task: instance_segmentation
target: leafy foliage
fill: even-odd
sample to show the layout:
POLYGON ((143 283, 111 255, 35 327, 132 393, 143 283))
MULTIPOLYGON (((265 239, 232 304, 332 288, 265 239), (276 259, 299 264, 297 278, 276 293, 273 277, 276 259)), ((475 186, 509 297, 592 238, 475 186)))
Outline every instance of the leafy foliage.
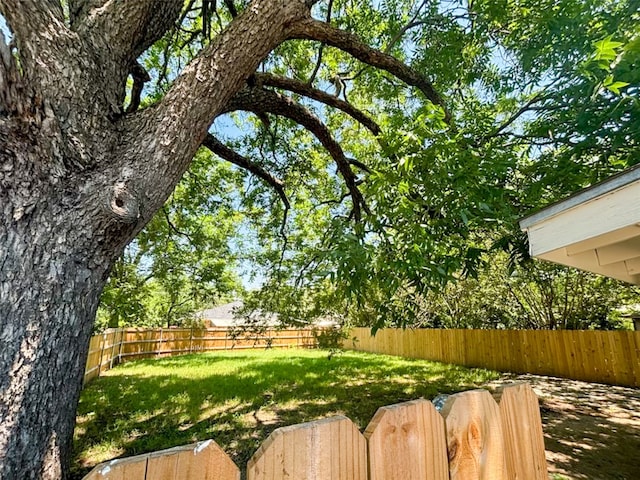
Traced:
POLYGON ((193 321, 192 314, 198 309, 238 294, 242 288, 234 270, 237 259, 232 241, 237 237, 240 217, 235 208, 235 190, 241 186, 242 178, 226 164, 211 162, 211 155, 201 150, 192 168, 183 179, 168 202, 127 249, 116 265, 103 294, 97 327, 140 325, 182 325, 193 321))
MULTIPOLYGON (((285 42, 268 57, 261 70, 302 82, 347 103, 372 119, 381 132, 377 134, 344 112, 296 91, 290 96, 327 126, 355 170, 355 182, 365 201, 362 221, 353 222, 358 202, 317 133, 275 113, 233 113, 214 124, 211 131, 245 158, 251 159, 283 183, 288 204, 269 183, 203 155, 167 207, 168 217, 158 216, 135 243, 141 253, 121 267, 120 294, 109 288, 104 297, 105 304, 120 305, 123 295, 134 300, 117 318, 140 315, 141 295, 129 295, 146 269, 167 306, 153 318, 181 317, 182 313, 239 290, 232 280, 233 261, 249 266, 262 289, 246 298, 248 307, 278 312, 284 321, 301 322, 326 314, 373 326, 417 324, 555 328, 610 327, 608 312, 621 297, 622 286, 555 267, 527 265, 526 246, 515 222, 520 216, 636 163, 640 157, 640 28, 638 0, 488 1, 467 2, 338 0, 319 4, 315 16, 354 33, 367 44, 392 54, 428 77, 445 102, 440 106, 385 71, 368 66, 341 50, 305 40, 285 42), (465 303, 466 321, 457 314, 432 313, 450 298, 480 289, 481 304, 465 303), (576 300, 576 307, 544 316, 539 304, 551 291, 576 300), (225 190, 223 205, 213 202, 221 187, 235 185, 235 193, 225 190), (602 309, 590 302, 602 296, 602 309), (507 251, 511 259, 505 262, 499 251, 507 251), (468 278, 456 286, 445 285, 468 278)), ((142 60, 157 81, 146 93, 149 100, 161 97, 179 70, 207 38, 188 33, 202 29, 202 17, 184 16, 182 28, 156 44, 142 60)), ((220 31, 231 18, 224 10, 211 24, 212 31, 220 31)))

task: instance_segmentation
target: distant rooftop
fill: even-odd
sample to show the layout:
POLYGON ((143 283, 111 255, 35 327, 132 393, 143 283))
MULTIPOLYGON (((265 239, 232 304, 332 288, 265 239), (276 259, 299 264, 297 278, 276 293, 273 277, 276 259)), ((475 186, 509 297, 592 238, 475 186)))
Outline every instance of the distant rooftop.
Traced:
MULTIPOLYGON (((240 326, 246 323, 246 318, 236 318, 235 313, 243 307, 243 301, 237 300, 232 302, 201 311, 195 314, 196 318, 209 322, 212 327, 223 327, 227 328, 240 326)), ((278 314, 272 313, 265 313, 259 310, 252 313, 252 320, 259 320, 263 325, 274 326, 279 326, 278 314)), ((326 328, 337 325, 336 321, 329 318, 321 318, 312 323, 317 327, 326 328)))
MULTIPOLYGON (((210 322, 213 327, 230 327, 242 325, 246 323, 246 319, 236 317, 236 312, 244 306, 242 301, 237 300, 226 304, 219 305, 210 309, 204 310, 196 313, 196 317, 210 322)), ((252 314, 253 319, 261 319, 267 325, 278 325, 278 320, 277 315, 272 313, 267 314, 257 311, 252 314)))

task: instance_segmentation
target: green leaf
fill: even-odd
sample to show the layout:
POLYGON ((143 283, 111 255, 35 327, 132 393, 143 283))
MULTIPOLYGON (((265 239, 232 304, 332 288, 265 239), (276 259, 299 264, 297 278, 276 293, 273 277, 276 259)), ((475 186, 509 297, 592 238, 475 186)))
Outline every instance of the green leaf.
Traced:
POLYGON ((605 88, 613 93, 617 95, 620 95, 620 89, 625 87, 629 85, 629 84, 630 83, 618 81, 605 85, 605 88))

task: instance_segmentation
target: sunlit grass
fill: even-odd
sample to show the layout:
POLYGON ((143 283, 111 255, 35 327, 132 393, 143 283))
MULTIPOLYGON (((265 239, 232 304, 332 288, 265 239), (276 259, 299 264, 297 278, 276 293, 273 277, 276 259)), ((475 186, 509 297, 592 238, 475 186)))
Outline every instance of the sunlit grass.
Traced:
POLYGON ((271 431, 276 428, 338 414, 347 415, 363 430, 380 406, 422 397, 430 399, 439 394, 469 389, 497 377, 497 373, 481 369, 470 369, 431 362, 355 352, 340 353, 329 359, 326 352, 314 350, 268 350, 192 355, 128 363, 109 371, 91 383, 83 392, 79 406, 75 441, 74 478, 80 478, 95 464, 120 456, 128 456, 211 438, 215 439, 241 468, 271 431))

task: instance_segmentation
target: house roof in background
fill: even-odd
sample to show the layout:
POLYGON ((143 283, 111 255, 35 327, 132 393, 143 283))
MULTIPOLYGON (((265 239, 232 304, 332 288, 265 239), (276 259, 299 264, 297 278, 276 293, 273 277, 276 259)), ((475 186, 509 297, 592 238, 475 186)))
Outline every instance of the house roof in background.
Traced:
MULTIPOLYGON (((219 305, 210 309, 207 309, 196 313, 196 317, 201 319, 210 321, 213 327, 230 327, 243 325, 247 322, 245 318, 236 318, 235 313, 243 306, 243 302, 238 300, 230 303, 219 305)), ((260 311, 256 311, 251 314, 253 319, 260 319, 261 323, 267 325, 274 326, 278 324, 278 318, 276 314, 271 313, 265 314, 260 311)))
POLYGON ((242 307, 243 303, 239 301, 232 302, 216 306, 210 309, 207 309, 197 313, 196 315, 201 318, 212 320, 214 319, 219 320, 234 320, 234 311, 242 307))
MULTIPOLYGON (((215 307, 198 312, 194 315, 199 319, 210 321, 212 326, 217 327, 235 327, 244 325, 246 322, 246 318, 235 318, 235 312, 243 307, 243 302, 239 300, 224 304, 215 307)), ((261 324, 269 326, 279 326, 279 322, 278 315, 274 313, 267 313, 257 310, 251 314, 252 320, 260 320, 261 324)), ((332 327, 339 324, 334 319, 328 318, 318 318, 312 325, 316 327, 325 328, 332 327)))

